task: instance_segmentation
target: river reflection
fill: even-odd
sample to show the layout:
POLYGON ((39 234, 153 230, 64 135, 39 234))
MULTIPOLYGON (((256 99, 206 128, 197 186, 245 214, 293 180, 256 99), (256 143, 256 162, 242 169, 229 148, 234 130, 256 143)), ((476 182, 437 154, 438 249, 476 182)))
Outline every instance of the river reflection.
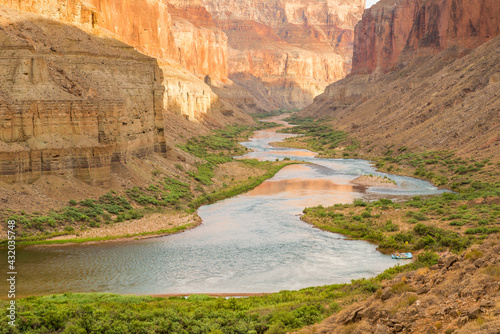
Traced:
MULTIPOLYGON (((363 174, 386 175, 376 172, 368 161, 347 159, 316 159, 310 151, 272 147, 269 143, 291 136, 265 129, 243 144, 254 150, 244 157, 271 160, 282 159, 286 156, 312 163, 305 165, 292 165, 284 168, 271 179, 249 192, 199 209, 203 224, 195 229, 172 236, 130 242, 54 247, 26 248, 18 250, 18 291, 20 295, 72 292, 111 292, 129 294, 206 293, 238 293, 269 292, 350 281, 357 278, 373 276, 398 262, 376 251, 376 246, 363 241, 350 241, 339 235, 322 231, 301 221, 299 215, 306 206, 352 202, 354 198, 374 199, 382 197, 400 199, 406 196, 435 194, 441 191, 427 182, 411 178, 389 175, 400 188, 367 188, 350 183, 358 176, 363 174)), ((2 249, 0 256, 6 259, 6 252, 2 249)), ((1 288, 6 289, 5 280, 1 280, 1 288)), ((6 271, 3 260, 1 270, 6 271)))

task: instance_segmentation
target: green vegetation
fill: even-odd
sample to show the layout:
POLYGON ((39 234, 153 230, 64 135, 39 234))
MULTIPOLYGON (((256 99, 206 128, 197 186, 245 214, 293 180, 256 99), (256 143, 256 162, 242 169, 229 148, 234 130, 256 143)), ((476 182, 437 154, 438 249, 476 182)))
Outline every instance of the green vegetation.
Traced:
POLYGON ((255 120, 269 118, 269 117, 278 116, 282 114, 287 114, 297 112, 301 110, 299 109, 295 109, 289 110, 277 109, 279 110, 275 110, 268 112, 259 113, 251 114, 251 115, 255 120))
POLYGON ((216 131, 213 135, 196 137, 191 139, 184 145, 179 145, 179 148, 193 155, 206 161, 205 163, 196 164, 197 172, 190 171, 186 171, 186 174, 203 185, 207 186, 212 184, 212 179, 214 176, 214 170, 217 165, 232 161, 234 156, 241 155, 246 152, 246 148, 239 144, 238 141, 246 139, 252 133, 258 130, 276 126, 276 123, 260 122, 257 126, 252 127, 246 126, 229 126, 225 129, 216 131))
POLYGON ((469 191, 471 192, 495 188, 499 188, 498 178, 499 176, 498 170, 495 172, 490 172, 486 169, 489 160, 476 161, 473 159, 465 159, 461 157, 457 157, 454 152, 445 150, 441 151, 408 152, 407 149, 394 151, 391 147, 386 147, 383 157, 377 162, 377 167, 383 170, 392 171, 399 166, 410 168, 413 172, 413 176, 424 178, 440 186, 445 186, 460 192, 469 191), (493 182, 485 182, 487 180, 493 182))
MULTIPOLYGON (((402 272, 416 269, 435 263, 436 254, 427 253, 413 263, 388 269, 374 278, 356 280, 349 284, 339 284, 308 288, 297 291, 283 291, 265 296, 242 298, 215 298, 204 295, 194 295, 187 297, 156 298, 145 296, 125 296, 110 294, 75 294, 53 295, 20 299, 16 302, 17 314, 16 327, 4 326, 0 327, 0 333, 121 333, 229 333, 285 333, 317 322, 349 305, 358 298, 363 298, 380 289, 382 279, 389 279, 402 272)), ((5 318, 8 301, 0 301, 0 317, 5 318)))
MULTIPOLYGON (((120 195, 112 191, 96 199, 86 199, 79 202, 73 199, 68 201, 68 205, 62 208, 44 213, 37 212, 27 213, 23 211, 17 213, 7 210, 0 212, 0 220, 16 220, 18 228, 18 239, 19 245, 76 242, 85 239, 70 239, 42 242, 46 239, 64 235, 77 234, 83 229, 121 222, 141 218, 147 214, 157 212, 190 211, 204 204, 229 197, 251 189, 273 175, 286 164, 261 162, 249 160, 237 162, 241 164, 266 171, 264 175, 229 187, 225 182, 222 189, 217 189, 208 195, 205 188, 212 185, 216 166, 234 160, 231 156, 244 154, 247 150, 237 142, 243 140, 256 130, 272 127, 277 124, 265 122, 259 122, 258 126, 232 126, 216 131, 211 135, 192 138, 184 145, 179 146, 184 150, 205 161, 197 164, 194 171, 186 168, 179 164, 173 165, 180 173, 185 175, 181 178, 161 177, 161 172, 157 170, 152 171, 152 183, 144 187, 134 186, 120 195)), ((97 241, 115 239, 119 237, 94 238, 84 241, 97 241)), ((168 231, 154 231, 155 234, 172 233, 168 231)), ((7 244, 5 239, 1 244, 7 244)))
POLYGON ((395 203, 390 200, 384 199, 369 203, 357 199, 351 204, 339 204, 326 208, 322 206, 304 209, 304 220, 322 229, 347 235, 351 237, 372 241, 378 244, 380 249, 385 250, 414 251, 423 249, 432 250, 440 250, 449 249, 455 252, 462 251, 478 240, 484 239, 489 234, 500 232, 500 206, 495 204, 490 205, 476 203, 471 201, 466 205, 462 205, 463 201, 491 195, 487 193, 470 193, 458 194, 446 193, 442 195, 424 199, 418 196, 408 201, 400 203, 395 203), (404 219, 399 225, 411 225, 404 233, 399 226, 392 222, 396 219, 404 219), (446 222, 458 217, 462 219, 459 225, 454 221, 448 224, 446 222), (450 229, 466 227, 464 231, 450 229))
MULTIPOLYGON (((286 119, 292 124, 297 124, 297 126, 281 130, 281 132, 299 134, 306 136, 305 142, 312 151, 318 152, 323 156, 327 155, 331 156, 335 156, 334 150, 342 143, 346 141, 348 137, 346 132, 334 130, 331 126, 325 125, 320 121, 315 120, 311 118, 303 118, 291 117, 286 119)), ((349 148, 349 152, 356 148, 356 144, 352 144, 349 148)))

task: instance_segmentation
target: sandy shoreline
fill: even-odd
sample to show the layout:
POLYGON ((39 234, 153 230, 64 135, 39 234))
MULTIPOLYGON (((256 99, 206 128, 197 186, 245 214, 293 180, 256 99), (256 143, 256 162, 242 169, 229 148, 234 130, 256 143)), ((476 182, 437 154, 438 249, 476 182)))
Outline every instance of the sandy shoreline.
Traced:
POLYGON ((91 228, 78 233, 54 237, 42 241, 52 241, 67 240, 67 243, 60 243, 33 245, 33 247, 61 246, 79 244, 90 244, 106 242, 116 242, 159 237, 185 231, 196 227, 201 224, 201 219, 197 214, 179 213, 172 214, 164 213, 157 213, 148 215, 136 220, 132 220, 119 223, 115 223, 97 228, 91 228), (97 239, 82 242, 77 241, 85 239, 97 239), (174 229, 182 227, 186 228, 177 230, 174 229), (111 238, 106 240, 105 238, 111 238))
POLYGON ((189 293, 181 294, 183 293, 180 293, 176 294, 158 294, 146 295, 148 296, 161 298, 178 297, 187 297, 193 295, 206 295, 212 297, 252 297, 269 295, 272 293, 189 293))

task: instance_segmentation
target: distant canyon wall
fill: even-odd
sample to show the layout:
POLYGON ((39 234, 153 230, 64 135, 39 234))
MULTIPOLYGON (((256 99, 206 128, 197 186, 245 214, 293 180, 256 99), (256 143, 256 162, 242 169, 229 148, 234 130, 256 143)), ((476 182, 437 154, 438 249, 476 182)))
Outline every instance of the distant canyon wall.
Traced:
POLYGON ((433 55, 453 45, 473 49, 499 34, 499 28, 500 6, 498 0, 383 0, 366 10, 361 21, 356 25, 355 32, 353 64, 353 73, 370 73, 377 69, 383 72, 387 72, 399 63, 412 60, 417 57, 433 55))
POLYGON ((266 105, 270 109, 289 108, 299 108, 311 103, 313 98, 322 92, 327 85, 344 77, 349 73, 351 64, 353 33, 354 26, 361 17, 364 7, 364 0, 347 1, 339 0, 316 1, 308 0, 246 0, 242 1, 230 0, 202 0, 203 4, 213 16, 215 24, 226 33, 229 39, 229 78, 247 89, 262 105, 266 105))

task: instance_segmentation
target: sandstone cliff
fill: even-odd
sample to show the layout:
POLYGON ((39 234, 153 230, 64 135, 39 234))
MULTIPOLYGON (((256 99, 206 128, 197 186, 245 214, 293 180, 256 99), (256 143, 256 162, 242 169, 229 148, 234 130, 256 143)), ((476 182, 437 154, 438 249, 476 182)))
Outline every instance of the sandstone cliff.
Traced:
POLYGON ((227 81, 227 37, 211 23, 210 15, 201 7, 179 1, 171 1, 178 6, 184 6, 181 10, 165 0, 141 0, 133 1, 111 0, 55 0, 43 1, 29 0, 20 2, 12 0, 0 0, 0 4, 23 11, 30 12, 66 23, 75 25, 94 35, 113 37, 135 48, 146 55, 156 58, 164 74, 165 98, 164 104, 167 110, 187 116, 192 120, 202 120, 209 111, 219 109, 220 101, 203 79, 207 75, 222 82, 227 81))
POLYGON ((171 20, 166 3, 155 1, 94 1, 90 4, 75 0, 46 2, 1 0, 11 8, 0 5, 0 19, 2 75, 0 79, 0 181, 11 183, 31 183, 45 175, 58 175, 73 176, 88 183, 106 187, 110 185, 111 167, 127 163, 130 157, 150 157, 155 151, 166 157, 168 151, 164 128, 168 112, 210 126, 221 126, 229 122, 248 123, 252 120, 238 112, 232 105, 220 100, 202 79, 208 73, 216 79, 224 80, 226 73, 223 67, 211 65, 212 60, 227 63, 224 59, 225 41, 223 33, 214 27, 205 28, 191 24, 194 34, 201 34, 189 47, 208 49, 207 54, 196 55, 200 60, 192 61, 191 72, 175 61, 175 57, 189 66, 182 50, 175 47, 179 37, 174 27, 178 19, 171 20), (221 39, 209 40, 215 36, 221 39))
POLYGON ((251 0, 242 1, 226 0, 219 1, 203 0, 203 4, 214 17, 215 24, 227 34, 229 41, 229 78, 249 91, 257 99, 257 104, 267 109, 296 108, 305 106, 329 84, 344 77, 350 70, 353 30, 355 24, 359 19, 364 7, 364 0, 358 0, 353 2, 334 0, 322 1, 302 0, 298 1, 282 0, 267 1, 251 0))
POLYGON ((126 162, 130 156, 143 156, 156 152, 166 154, 163 118, 163 96, 162 75, 155 59, 141 54, 132 48, 114 39, 94 37, 77 28, 0 6, 1 27, 0 32, 1 49, 0 104, 0 177, 3 182, 31 182, 43 175, 72 175, 87 182, 104 186, 109 185, 111 162, 126 162))
POLYGON ((384 0, 376 4, 364 12, 362 21, 357 24, 355 30, 355 43, 353 59, 353 73, 370 73, 377 69, 386 72, 393 68, 397 63, 428 55, 433 55, 453 45, 471 49, 480 45, 500 33, 499 19, 500 15, 500 7, 496 0, 384 0))
POLYGON ((300 113, 304 116, 327 116, 335 118, 332 124, 353 134, 360 139, 365 150, 379 153, 389 146, 406 147, 413 149, 449 149, 458 150, 467 155, 498 156, 498 133, 500 105, 498 75, 500 68, 499 50, 500 37, 497 37, 500 17, 495 1, 481 1, 478 7, 471 7, 476 1, 451 2, 444 0, 427 1, 419 8, 416 2, 384 0, 366 12, 356 29, 354 60, 354 74, 329 86, 312 104, 300 113), (407 10, 408 6, 417 6, 411 16, 407 10), (491 38, 493 39, 471 51, 470 49, 491 38))

